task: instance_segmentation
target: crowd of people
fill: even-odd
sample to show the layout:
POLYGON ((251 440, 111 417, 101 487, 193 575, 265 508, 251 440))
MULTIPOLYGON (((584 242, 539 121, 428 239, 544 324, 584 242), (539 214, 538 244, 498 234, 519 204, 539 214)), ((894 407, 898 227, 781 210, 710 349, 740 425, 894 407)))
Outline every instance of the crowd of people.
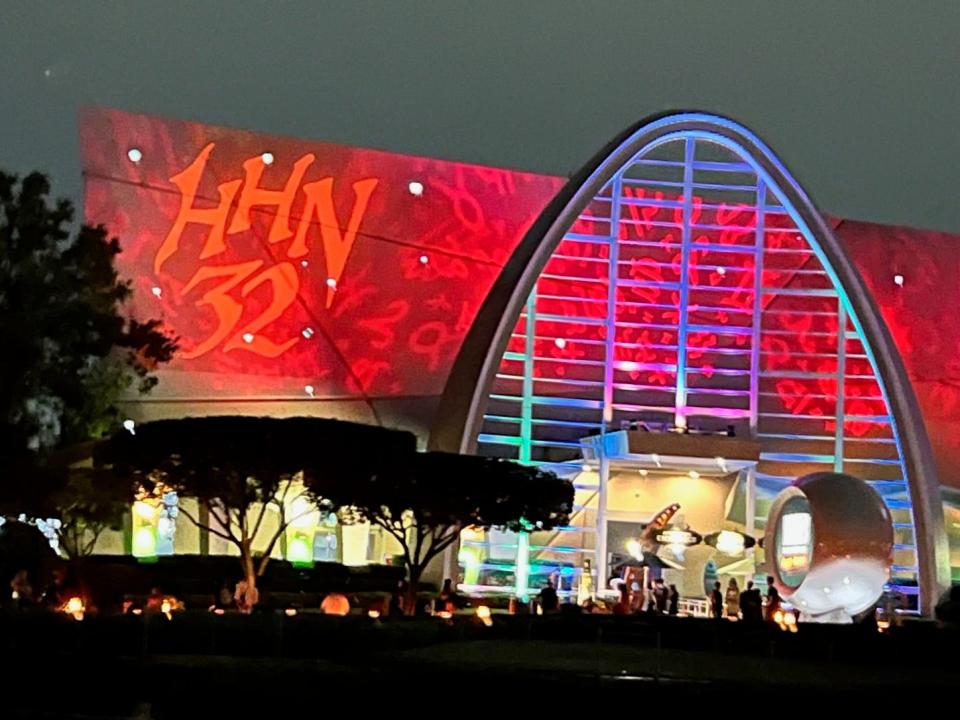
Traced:
POLYGON ((761 595, 759 588, 755 587, 752 580, 747 581, 746 587, 741 593, 736 578, 730 578, 725 593, 721 591, 721 582, 715 582, 709 597, 710 613, 714 619, 741 619, 748 622, 772 621, 775 614, 781 607, 781 599, 772 577, 767 577, 767 593, 765 597, 761 595))
MULTIPOLYGON (((774 616, 781 607, 781 600, 772 578, 767 578, 767 592, 764 596, 752 581, 748 581, 745 589, 741 591, 736 578, 731 578, 724 593, 720 582, 715 582, 707 598, 709 615, 716 619, 742 620, 748 622, 773 621, 774 616)), ((613 581, 619 592, 619 600, 611 606, 601 600, 589 599, 580 605, 584 611, 597 614, 608 613, 616 615, 647 614, 676 616, 680 614, 680 594, 675 584, 667 584, 660 578, 648 583, 645 587, 618 578, 613 581)), ((540 604, 545 612, 556 607, 556 591, 549 582, 540 595, 540 604)))

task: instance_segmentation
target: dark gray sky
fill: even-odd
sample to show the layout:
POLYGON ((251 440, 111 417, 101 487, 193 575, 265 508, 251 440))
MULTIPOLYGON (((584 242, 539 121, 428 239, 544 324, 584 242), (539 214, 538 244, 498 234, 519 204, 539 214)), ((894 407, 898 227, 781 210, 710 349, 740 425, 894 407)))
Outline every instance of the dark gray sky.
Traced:
POLYGON ((669 109, 701 109, 730 115, 753 128, 775 149, 825 211, 851 217, 960 232, 960 204, 956 199, 960 162, 960 8, 959 0, 671 0, 410 0, 281 2, 194 0, 190 2, 62 0, 58 2, 0 0, 0 167, 20 172, 36 168, 51 173, 59 192, 77 197, 81 187, 75 124, 77 106, 87 103, 384 149, 561 174, 573 171, 622 128, 649 114, 669 109))

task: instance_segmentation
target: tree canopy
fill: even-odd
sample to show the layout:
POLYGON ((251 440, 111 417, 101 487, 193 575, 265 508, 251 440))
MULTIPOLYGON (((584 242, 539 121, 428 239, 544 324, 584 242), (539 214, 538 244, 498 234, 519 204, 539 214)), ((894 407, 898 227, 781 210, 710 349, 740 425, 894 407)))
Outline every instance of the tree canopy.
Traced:
POLYGON ((338 509, 344 522, 366 521, 383 529, 401 545, 410 578, 410 600, 414 597, 420 579, 428 564, 456 541, 462 529, 497 527, 516 531, 538 529, 548 530, 567 522, 573 505, 574 491, 572 484, 551 472, 505 460, 438 452, 411 454, 361 483, 338 474, 312 475, 307 479, 310 490, 320 504, 338 509))
POLYGON ((117 401, 132 386, 145 393, 157 382, 152 370, 173 357, 176 341, 163 333, 157 320, 139 321, 126 316, 122 308, 132 292, 129 283, 120 279, 113 263, 121 248, 118 239, 108 237, 106 228, 83 225, 73 231, 74 209, 68 200, 51 201, 49 180, 37 172, 22 179, 0 172, 0 333, 5 347, 0 355, 0 467, 9 483, 11 474, 23 476, 51 449, 99 437, 118 425, 117 401))
POLYGON ((245 578, 251 588, 264 572, 275 544, 295 517, 290 511, 298 497, 305 496, 304 476, 337 478, 340 483, 363 485, 415 451, 416 443, 413 434, 338 420, 301 417, 283 419, 260 417, 215 416, 156 421, 136 426, 132 432, 120 431, 97 447, 94 461, 100 466, 112 466, 112 472, 139 484, 148 493, 168 487, 183 496, 196 498, 209 519, 180 510, 191 522, 234 545, 239 550, 245 578), (254 545, 264 526, 267 511, 276 511, 279 522, 263 537, 266 546, 260 558, 254 558, 254 545))

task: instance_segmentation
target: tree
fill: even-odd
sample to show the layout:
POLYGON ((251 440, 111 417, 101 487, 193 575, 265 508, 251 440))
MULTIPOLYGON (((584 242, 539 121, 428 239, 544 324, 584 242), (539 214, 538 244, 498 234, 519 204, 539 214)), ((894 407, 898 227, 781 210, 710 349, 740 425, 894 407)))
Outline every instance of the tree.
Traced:
POLYGON ((49 495, 49 510, 36 516, 59 520, 59 524, 53 524, 63 556, 72 561, 80 561, 93 553, 98 538, 107 529, 117 531, 122 529, 124 517, 134 498, 134 492, 130 483, 110 473, 100 472, 90 468, 71 469, 65 482, 49 495))
POLYGON ((307 482, 319 505, 338 509, 344 522, 365 521, 381 528, 401 545, 409 580, 406 612, 413 615, 420 580, 428 564, 456 541, 466 527, 484 528, 497 527, 517 531, 535 529, 548 530, 567 522, 573 505, 574 485, 550 472, 504 460, 437 452, 414 453, 403 463, 397 463, 363 482, 349 481, 342 476, 307 473, 307 482))
POLYGON ((408 433, 335 420, 308 418, 267 418, 220 416, 157 421, 136 426, 133 433, 121 431, 99 446, 94 454, 97 465, 112 466, 112 472, 122 478, 129 478, 151 493, 161 487, 176 490, 180 496, 196 498, 204 512, 197 516, 180 507, 180 513, 198 527, 234 545, 239 550, 243 576, 249 588, 255 588, 266 569, 273 549, 290 524, 307 512, 315 512, 314 505, 296 515, 290 512, 300 498, 309 497, 301 479, 306 468, 313 474, 336 476, 340 482, 361 484, 397 458, 413 453, 416 439, 408 433), (277 523, 267 532, 264 521, 268 511, 276 511, 277 523), (254 548, 262 531, 265 544, 262 554, 255 557, 254 548))
POLYGON ((113 264, 120 250, 119 240, 108 238, 106 228, 83 226, 71 232, 74 210, 70 202, 62 198, 53 204, 49 198, 50 186, 46 177, 35 172, 21 180, 0 171, 0 336, 4 345, 0 358, 0 466, 5 482, 31 482, 32 471, 45 461, 51 450, 97 438, 116 427, 119 419, 117 402, 133 385, 143 394, 155 386, 154 368, 172 358, 177 342, 163 333, 157 320, 140 321, 124 316, 123 308, 131 293, 130 283, 121 281, 113 264))

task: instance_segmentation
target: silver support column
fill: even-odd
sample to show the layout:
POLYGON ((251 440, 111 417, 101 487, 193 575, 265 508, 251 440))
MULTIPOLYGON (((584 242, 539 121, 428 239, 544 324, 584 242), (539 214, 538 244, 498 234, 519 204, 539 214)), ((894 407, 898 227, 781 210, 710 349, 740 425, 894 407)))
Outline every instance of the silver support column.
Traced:
POLYGON ((607 497, 609 476, 609 462, 602 444, 599 459, 599 489, 597 494, 598 502, 596 517, 596 579, 596 587, 597 593, 607 588, 608 567, 607 556, 608 556, 606 518, 607 497))

